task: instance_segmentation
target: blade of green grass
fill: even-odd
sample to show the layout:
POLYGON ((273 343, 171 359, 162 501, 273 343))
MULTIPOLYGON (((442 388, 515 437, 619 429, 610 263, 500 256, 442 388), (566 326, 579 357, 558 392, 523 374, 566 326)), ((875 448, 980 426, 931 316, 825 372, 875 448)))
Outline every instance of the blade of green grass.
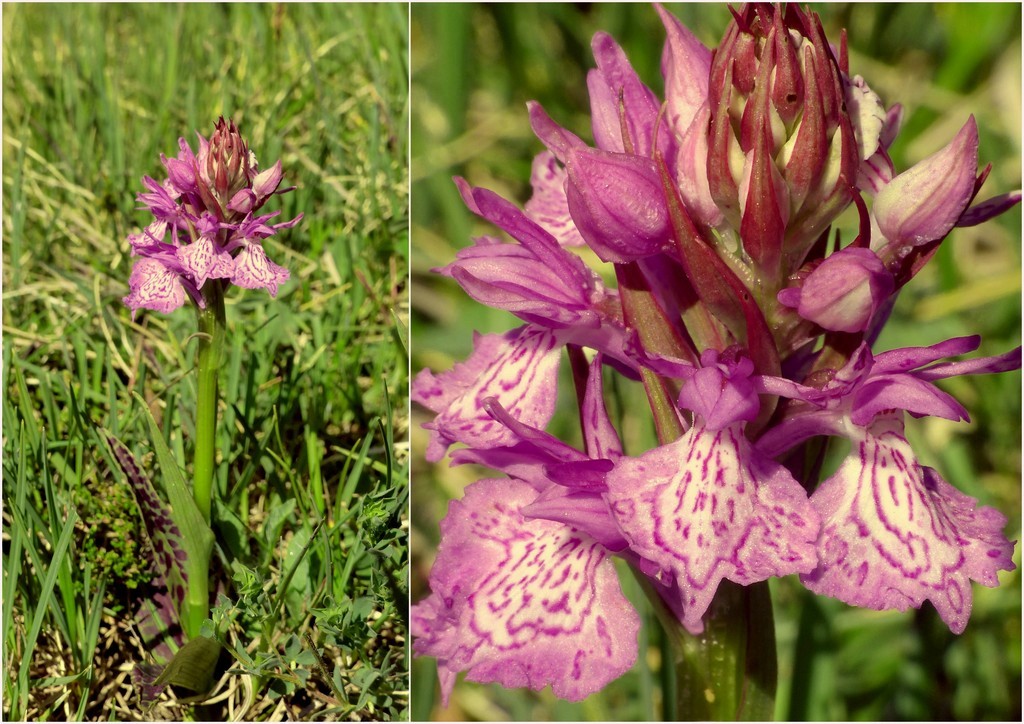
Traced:
POLYGON ((58 607, 58 603, 52 597, 53 589, 72 538, 75 525, 79 518, 76 510, 72 508, 62 528, 53 549, 53 553, 40 587, 40 592, 26 637, 21 661, 18 670, 18 690, 20 710, 24 712, 28 705, 29 673, 37 640, 47 611, 58 607))

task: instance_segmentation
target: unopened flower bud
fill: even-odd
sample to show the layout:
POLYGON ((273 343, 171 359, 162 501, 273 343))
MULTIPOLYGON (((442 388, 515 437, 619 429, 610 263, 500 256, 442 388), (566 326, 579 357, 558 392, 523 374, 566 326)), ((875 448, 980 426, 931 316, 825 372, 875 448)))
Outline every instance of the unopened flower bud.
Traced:
POLYGON ((659 178, 652 161, 638 156, 610 153, 588 148, 574 148, 569 153, 566 167, 568 174, 567 195, 568 207, 574 222, 587 243, 601 259, 607 262, 625 263, 656 254, 669 248, 671 240, 671 227, 659 178))
POLYGON ((201 151, 197 160, 200 182, 200 192, 208 206, 213 200, 220 210, 226 210, 239 191, 250 186, 252 179, 256 174, 254 159, 233 121, 226 121, 222 116, 216 123, 215 131, 206 147, 201 151))
POLYGON ((740 231, 745 250, 758 264, 773 267, 784 251, 789 258, 801 258, 805 250, 852 200, 862 146, 870 145, 863 158, 870 156, 878 145, 878 129, 873 127, 864 139, 860 130, 860 118, 877 119, 880 113, 867 102, 878 98, 861 82, 858 99, 864 100, 854 119, 847 110, 846 95, 850 83, 825 38, 818 16, 791 5, 781 8, 763 3, 744 6, 736 15, 711 65, 709 95, 708 176, 710 193, 732 227, 740 231), (764 182, 753 185, 743 178, 754 167, 764 182))
POLYGON ((872 238, 872 247, 880 251, 885 244, 894 244, 898 247, 913 246, 945 237, 957 222, 973 196, 978 160, 979 143, 977 125, 972 115, 956 136, 946 147, 897 176, 880 191, 874 203, 873 212, 882 236, 872 238))
POLYGON ((779 301, 786 306, 796 308, 800 316, 828 330, 846 332, 860 332, 866 329, 875 313, 894 291, 894 279, 875 253, 865 248, 848 247, 829 256, 804 279, 802 286, 785 289, 778 296, 779 301))

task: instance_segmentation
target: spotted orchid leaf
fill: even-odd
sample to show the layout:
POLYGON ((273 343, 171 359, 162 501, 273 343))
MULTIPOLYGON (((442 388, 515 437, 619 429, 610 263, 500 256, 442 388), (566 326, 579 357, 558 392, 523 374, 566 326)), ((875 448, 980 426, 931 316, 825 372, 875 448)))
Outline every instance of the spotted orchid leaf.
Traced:
POLYGON ((165 687, 155 683, 166 665, 186 642, 179 618, 179 609, 184 603, 188 580, 184 564, 186 553, 180 530, 172 521, 168 509, 158 495, 152 483, 128 448, 114 436, 105 432, 105 438, 132 490, 150 541, 151 564, 157 573, 152 582, 155 593, 138 604, 133 619, 140 636, 150 652, 153 661, 135 663, 130 676, 144 706, 156 700, 165 687))
POLYGON ((184 558, 181 562, 188 582, 180 609, 182 626, 190 639, 197 636, 208 606, 208 579, 214 536, 199 510, 177 463, 167 446, 159 427, 141 396, 135 393, 135 397, 143 407, 169 504, 169 520, 179 529, 184 558))
POLYGON ((156 644, 158 638, 169 634, 178 646, 184 643, 178 617, 178 608, 184 602, 188 578, 183 564, 186 554, 180 530, 172 521, 169 512, 151 482, 127 447, 111 434, 104 434, 118 464, 130 485, 140 512, 151 544, 152 564, 158 574, 153 582, 158 591, 152 599, 144 602, 136 615, 136 623, 143 641, 158 648, 156 653, 166 659, 172 653, 163 642, 156 644))

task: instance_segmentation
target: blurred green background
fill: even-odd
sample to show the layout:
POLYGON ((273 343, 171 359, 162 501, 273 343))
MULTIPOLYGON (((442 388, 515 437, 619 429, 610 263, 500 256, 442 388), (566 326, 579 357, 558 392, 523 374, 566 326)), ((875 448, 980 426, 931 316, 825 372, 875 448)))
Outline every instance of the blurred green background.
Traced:
POLYGON ((3 245, 4 711, 6 719, 182 719, 407 718, 408 682, 406 657, 408 448, 408 7, 404 4, 5 4, 3 10, 3 245), (165 178, 159 154, 177 155, 179 136, 196 146, 195 131, 209 137, 220 114, 235 120, 264 169, 282 159, 285 185, 299 188, 264 207, 283 210, 279 222, 304 212, 303 222, 267 241, 268 256, 292 271, 275 300, 263 292, 233 289, 228 293, 226 358, 222 378, 214 527, 222 554, 212 573, 226 596, 213 612, 244 676, 227 675, 219 683, 217 703, 195 713, 179 705, 139 712, 127 672, 148 653, 131 630, 131 613, 149 582, 143 532, 130 492, 96 431, 99 425, 119 436, 147 466, 148 439, 132 390, 148 399, 183 467, 190 466, 195 392, 195 315, 187 308, 166 316, 142 310, 134 321, 123 303, 132 262, 126 237, 148 222, 136 199, 143 175, 165 178), (313 645, 324 653, 326 670, 317 665, 313 645), (270 611, 270 593, 284 605, 270 611))
MULTIPOLYGON (((414 206, 412 219, 413 369, 445 370, 471 352, 472 331, 505 331, 521 324, 512 315, 473 303, 455 284, 429 272, 451 261, 473 234, 496 233, 465 210, 450 179, 455 174, 522 204, 529 198, 530 162, 543 147, 530 132, 524 103, 536 98, 560 124, 590 140, 585 72, 594 66, 588 45, 595 30, 609 31, 622 45, 641 78, 660 95, 663 84, 658 70, 664 32, 653 9, 645 5, 598 4, 412 5, 412 170, 414 206)), ((861 610, 808 594, 794 578, 773 581, 781 669, 777 716, 790 719, 1021 719, 1021 578, 1018 571, 1002 574, 998 590, 976 586, 973 619, 962 636, 953 636, 930 607, 904 614, 861 610)), ((888 4, 814 5, 835 44, 843 27, 848 29, 852 73, 862 75, 888 106, 899 101, 906 109, 905 127, 891 151, 899 171, 944 146, 973 112, 980 128, 980 162, 994 165, 980 199, 1019 188, 1021 169, 1021 7, 1014 4, 888 4)), ((983 353, 1000 353, 1020 343, 1020 208, 980 227, 955 230, 931 264, 905 289, 877 349, 932 343, 960 334, 984 334, 983 353)), ((955 379, 943 385, 972 411, 972 423, 955 425, 936 419, 908 422, 909 434, 922 462, 936 467, 952 484, 1008 515, 1007 537, 1021 539, 1021 376, 1017 373, 955 379)), ((447 711, 438 706, 434 660, 415 661, 413 715, 415 719, 636 720, 661 718, 660 631, 649 611, 635 670, 580 704, 568 704, 550 694, 459 683, 447 711)), ((479 469, 425 463, 427 411, 413 406, 413 602, 427 595, 426 579, 447 503, 482 474, 479 469)), ((731 16, 725 5, 668 5, 708 46, 715 46, 731 16)), ((639 430, 634 446, 649 438, 646 406, 640 397, 634 409, 623 410, 624 423, 639 430)), ((551 430, 574 441, 573 414, 554 420, 551 430)), ((855 236, 855 218, 842 218, 843 239, 855 236)), ((623 576, 628 595, 643 600, 629 575, 623 576)))

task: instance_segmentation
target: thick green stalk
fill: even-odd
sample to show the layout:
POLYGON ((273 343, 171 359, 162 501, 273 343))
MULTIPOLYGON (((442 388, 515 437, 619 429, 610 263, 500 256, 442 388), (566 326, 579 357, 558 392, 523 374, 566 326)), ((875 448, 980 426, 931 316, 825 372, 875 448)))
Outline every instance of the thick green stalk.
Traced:
POLYGON ((651 601, 670 642, 674 659, 663 664, 674 668, 675 680, 675 711, 665 711, 665 716, 680 721, 773 720, 777 678, 777 661, 771 601, 767 581, 744 587, 726 580, 722 582, 704 619, 705 631, 696 636, 685 630, 644 576, 638 573, 637 577, 651 601))
POLYGON ((767 581, 745 587, 723 580, 704 620, 706 629, 700 636, 681 636, 682 661, 677 671, 680 681, 677 716, 691 719, 705 717, 693 715, 694 710, 707 706, 712 719, 771 721, 774 717, 774 701, 777 682, 777 658, 771 600, 767 581))
POLYGON ((212 494, 216 452, 216 433, 218 398, 218 378, 222 355, 225 321, 223 290, 219 280, 210 280, 204 285, 203 294, 207 308, 198 310, 199 340, 197 363, 198 382, 193 490, 194 500, 208 525, 211 519, 212 494))

